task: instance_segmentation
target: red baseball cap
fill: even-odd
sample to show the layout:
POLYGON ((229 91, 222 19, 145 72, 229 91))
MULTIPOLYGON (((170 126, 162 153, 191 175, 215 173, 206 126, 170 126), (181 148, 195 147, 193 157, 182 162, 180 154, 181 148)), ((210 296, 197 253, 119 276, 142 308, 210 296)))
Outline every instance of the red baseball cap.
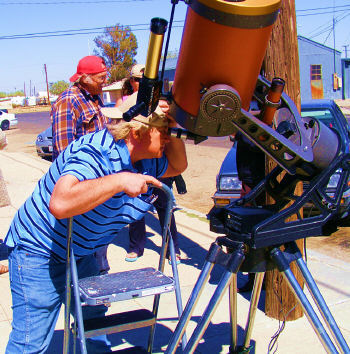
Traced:
POLYGON ((77 71, 70 79, 71 82, 74 82, 78 80, 82 75, 83 74, 95 74, 103 72, 106 72, 107 70, 104 59, 100 57, 96 56, 86 56, 80 60, 77 67, 77 71))

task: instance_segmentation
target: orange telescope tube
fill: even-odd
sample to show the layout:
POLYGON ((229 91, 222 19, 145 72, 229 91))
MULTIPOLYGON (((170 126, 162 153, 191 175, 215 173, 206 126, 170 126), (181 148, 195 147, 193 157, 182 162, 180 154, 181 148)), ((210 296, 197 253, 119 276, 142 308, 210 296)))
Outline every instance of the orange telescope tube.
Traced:
MULTIPOLYGON (((225 0, 192 0, 188 8, 172 92, 174 103, 171 110, 178 122, 183 126, 197 134, 205 132, 203 119, 199 117, 200 122, 194 123, 200 114, 200 102, 206 90, 215 85, 222 84, 227 85, 237 91, 241 101, 241 108, 248 110, 274 22, 277 16, 281 4, 281 0, 243 0, 239 1, 225 0)), ((214 136, 230 134, 227 129, 223 129, 219 132, 210 130, 208 135, 214 136)))

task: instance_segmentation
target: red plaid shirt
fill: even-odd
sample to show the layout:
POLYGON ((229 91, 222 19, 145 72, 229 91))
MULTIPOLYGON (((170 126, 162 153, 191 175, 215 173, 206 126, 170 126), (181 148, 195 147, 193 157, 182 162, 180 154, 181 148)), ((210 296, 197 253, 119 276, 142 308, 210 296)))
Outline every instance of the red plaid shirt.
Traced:
POLYGON ((109 119, 103 115, 100 109, 102 102, 99 96, 93 96, 84 89, 79 84, 75 84, 61 94, 53 105, 51 110, 51 114, 53 141, 53 160, 68 146, 70 142, 77 139, 86 134, 98 131, 104 128, 109 119))

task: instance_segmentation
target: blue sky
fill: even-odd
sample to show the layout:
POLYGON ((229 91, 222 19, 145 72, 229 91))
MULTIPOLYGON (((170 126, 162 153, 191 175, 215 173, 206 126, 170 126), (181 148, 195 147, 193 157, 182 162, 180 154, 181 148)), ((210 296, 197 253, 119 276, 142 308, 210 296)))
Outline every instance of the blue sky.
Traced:
MULTIPOLYGON (((85 55, 93 54, 94 46, 93 39, 102 33, 101 29, 94 29, 117 24, 130 25, 137 38, 139 48, 136 58, 137 62, 144 62, 146 58, 149 34, 149 24, 152 17, 161 17, 169 20, 172 0, 0 0, 1 25, 0 38, 1 51, 0 62, 0 92, 11 92, 15 90, 23 90, 25 84, 28 95, 30 87, 37 91, 46 89, 44 67, 46 63, 49 82, 68 79, 75 72, 77 63, 85 55), (8 36, 24 35, 54 31, 56 36, 36 38, 4 39, 8 36), (88 34, 57 36, 62 31, 69 31, 71 35, 73 30, 79 33, 95 32, 88 34)), ((333 47, 333 32, 331 31, 333 15, 332 7, 335 6, 334 16, 338 20, 335 27, 336 49, 342 51, 344 56, 344 45, 350 44, 350 0, 296 0, 298 34, 305 36, 323 44, 333 47), (306 9, 315 9, 312 11, 302 11, 306 9), (313 15, 303 16, 312 13, 313 15)), ((187 5, 181 0, 175 10, 175 21, 172 33, 169 49, 174 51, 180 48, 183 21, 185 17, 187 5)), ((347 52, 350 58, 350 45, 347 52)))

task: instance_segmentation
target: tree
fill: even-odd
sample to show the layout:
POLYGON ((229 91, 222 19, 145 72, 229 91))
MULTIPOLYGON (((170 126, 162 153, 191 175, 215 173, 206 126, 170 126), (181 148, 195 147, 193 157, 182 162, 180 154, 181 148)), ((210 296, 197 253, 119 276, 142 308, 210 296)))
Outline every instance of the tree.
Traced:
POLYGON ((110 83, 121 80, 129 75, 129 69, 135 62, 134 58, 137 53, 137 40, 129 27, 124 27, 118 24, 114 26, 106 28, 103 35, 97 36, 94 41, 98 49, 94 51, 96 55, 99 55, 104 58, 107 66, 109 77, 108 82, 110 83))
POLYGON ((64 91, 69 87, 69 83, 63 80, 61 80, 54 83, 50 83, 50 88, 49 90, 51 94, 58 95, 62 93, 64 91))
POLYGON ((4 92, 0 92, 0 98, 10 97, 23 96, 24 96, 24 92, 22 91, 17 91, 8 93, 4 92))

